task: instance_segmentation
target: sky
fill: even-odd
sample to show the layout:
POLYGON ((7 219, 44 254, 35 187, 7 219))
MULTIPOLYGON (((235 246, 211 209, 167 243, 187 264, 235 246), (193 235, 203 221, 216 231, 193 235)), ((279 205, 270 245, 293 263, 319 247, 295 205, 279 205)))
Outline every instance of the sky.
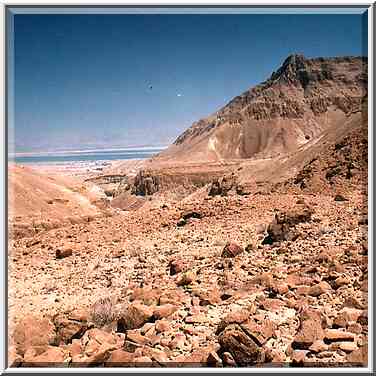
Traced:
POLYGON ((167 145, 194 122, 212 113, 249 88, 267 79, 291 53, 300 53, 307 57, 355 55, 366 55, 367 26, 362 15, 327 15, 196 14, 117 14, 113 15, 77 14, 56 15, 18 14, 14 16, 14 103, 15 148, 18 152, 161 145, 167 145))

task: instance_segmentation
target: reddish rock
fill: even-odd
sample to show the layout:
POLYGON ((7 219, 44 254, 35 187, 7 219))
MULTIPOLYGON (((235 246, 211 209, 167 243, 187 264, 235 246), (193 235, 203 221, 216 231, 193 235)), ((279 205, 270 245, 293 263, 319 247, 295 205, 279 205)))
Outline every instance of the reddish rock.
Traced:
POLYGON ((17 354, 16 347, 12 345, 12 346, 9 347, 8 352, 8 363, 9 367, 14 368, 12 367, 17 367, 21 364, 23 359, 21 355, 17 354))
POLYGON ((110 356, 107 360, 105 364, 105 367, 130 367, 133 365, 134 357, 134 353, 132 353, 125 351, 121 349, 117 349, 117 350, 112 351, 110 356))
POLYGON ((368 279, 367 279, 365 280, 364 280, 361 282, 360 291, 364 292, 368 292, 368 279))
POLYGON ((17 352, 22 355, 24 354, 27 348, 35 346, 39 346, 43 347, 47 349, 48 345, 53 345, 57 344, 57 338, 55 328, 53 324, 49 319, 45 318, 39 318, 32 316, 27 316, 17 324, 13 333, 13 339, 16 346, 17 352))
POLYGON ((326 329, 325 332, 325 340, 332 342, 335 341, 352 341, 356 338, 355 337, 353 333, 338 329, 326 329))
POLYGON ((211 351, 208 355, 207 358, 207 365, 211 367, 221 367, 222 365, 222 361, 221 359, 215 351, 211 351))
POLYGON ((58 347, 49 346, 44 351, 40 353, 39 349, 32 347, 27 350, 25 354, 24 359, 23 366, 30 367, 53 367, 60 366, 68 360, 68 355, 63 349, 58 347))
POLYGON ((222 319, 220 323, 218 324, 217 333, 218 334, 224 330, 226 326, 227 326, 231 324, 240 324, 246 321, 250 318, 251 313, 250 311, 246 309, 242 309, 242 310, 235 311, 230 313, 222 319))
POLYGON ((363 310, 361 314, 357 320, 357 322, 361 324, 362 325, 368 325, 368 312, 367 310, 363 310))
POLYGON ((294 240, 299 236, 295 229, 295 226, 300 223, 310 221, 313 213, 313 210, 309 207, 307 205, 297 204, 291 210, 285 211, 277 212, 274 219, 268 226, 267 231, 268 235, 263 240, 262 244, 270 244, 287 240, 294 240))
POLYGON ((252 317, 245 322, 240 324, 241 329, 254 339, 261 345, 264 345, 267 341, 267 340, 275 335, 275 331, 276 327, 274 323, 268 319, 264 319, 260 322, 256 322, 252 317))
POLYGON ((185 320, 186 323, 205 323, 209 321, 205 314, 199 313, 200 314, 196 314, 189 316, 186 317, 185 320))
POLYGON ((127 341, 128 340, 140 345, 145 345, 149 343, 149 340, 139 332, 139 330, 135 329, 137 330, 128 330, 126 334, 127 341))
POLYGON ((72 356, 72 360, 73 364, 76 363, 90 365, 100 365, 106 362, 114 350, 118 349, 123 346, 123 343, 118 341, 118 337, 114 333, 109 333, 100 329, 95 328, 87 331, 80 341, 82 351, 78 355, 72 356))
POLYGON ((250 366, 256 363, 263 362, 265 358, 265 356, 261 346, 255 342, 253 338, 245 334, 243 330, 236 324, 231 324, 224 329, 220 334, 218 338, 219 343, 221 347, 221 351, 230 353, 234 360, 238 366, 250 366))
POLYGON ((269 311, 276 312, 280 311, 281 307, 285 306, 286 305, 284 301, 277 299, 273 299, 267 298, 263 300, 262 300, 260 304, 260 307, 265 310, 269 311))
POLYGON ((146 347, 143 349, 143 353, 144 355, 149 357, 153 361, 158 363, 158 365, 167 365, 169 361, 169 359, 167 355, 166 356, 166 352, 155 348, 146 347))
POLYGON ((155 305, 159 304, 159 300, 161 295, 161 290, 157 288, 143 287, 145 288, 138 288, 134 290, 130 297, 130 301, 134 301, 136 300, 140 301, 144 304, 149 305, 155 305))
POLYGON ((172 304, 164 304, 166 305, 162 305, 155 308, 153 314, 154 318, 158 320, 164 318, 168 317, 178 310, 178 307, 172 304))
POLYGON ((66 248, 62 249, 57 249, 56 252, 56 258, 59 259, 65 258, 71 256, 73 254, 73 250, 70 248, 66 248))
POLYGON ((327 351, 329 347, 327 346, 329 345, 325 344, 323 340, 316 340, 309 348, 310 351, 316 353, 322 352, 323 351, 327 351))
POLYGON ((70 343, 73 338, 81 338, 85 332, 88 328, 88 315, 86 311, 77 309, 77 310, 61 314, 58 314, 53 317, 53 321, 56 328, 58 342, 70 343))
POLYGON ((362 332, 362 325, 356 322, 348 324, 347 329, 348 331, 352 333, 359 334, 362 332))
POLYGON ((157 322, 156 320, 155 327, 156 331, 161 333, 170 331, 171 329, 170 322, 166 320, 158 320, 157 322))
POLYGON ((179 260, 172 260, 169 264, 170 275, 175 275, 185 270, 186 268, 185 263, 184 265, 183 261, 178 259, 179 260))
POLYGON ((363 311, 355 308, 344 307, 340 312, 339 312, 337 316, 334 320, 333 324, 339 327, 341 327, 346 328, 349 323, 353 322, 357 322, 358 318, 361 316, 362 312, 363 311))
POLYGON ((134 360, 134 367, 151 367, 153 362, 153 360, 149 357, 145 356, 141 356, 139 357, 135 357, 134 360))
POLYGON ((363 304, 356 298, 352 296, 349 296, 345 301, 343 305, 343 307, 348 307, 352 308, 363 309, 365 308, 363 304))
POLYGON ((323 281, 315 285, 310 288, 308 294, 315 297, 319 296, 331 290, 331 287, 327 282, 323 281))
POLYGON ((321 315, 318 311, 311 309, 307 309, 302 311, 300 315, 300 325, 298 329, 297 333, 291 346, 295 349, 307 349, 315 342, 324 338, 325 333, 323 329, 323 320, 321 315))
POLYGON ((288 293, 289 289, 288 284, 284 282, 280 281, 274 281, 272 286, 272 290, 277 293, 281 295, 288 293))
POLYGON ((214 305, 219 303, 222 301, 221 297, 221 293, 217 287, 213 287, 211 288, 199 289, 195 289, 192 293, 194 296, 199 298, 199 304, 202 306, 210 305, 214 305))
POLYGON ((185 286, 190 284, 195 281, 196 277, 195 273, 191 271, 187 271, 182 274, 178 280, 177 283, 178 286, 185 286))
POLYGON ((294 351, 291 356, 291 362, 297 364, 303 364, 306 360, 306 352, 301 350, 296 350, 298 351, 294 351))
POLYGON ((262 273, 252 278, 247 284, 254 285, 259 285, 263 286, 267 288, 272 288, 274 282, 273 281, 273 277, 271 273, 262 273))
POLYGON ((358 347, 356 343, 354 342, 334 342, 329 346, 329 350, 333 351, 340 350, 341 350, 348 353, 354 351, 358 349, 358 347))
POLYGON ((349 279, 346 277, 337 277, 339 278, 335 279, 334 284, 335 288, 339 288, 343 286, 349 285, 351 283, 349 279))
POLYGON ((178 289, 174 289, 166 291, 161 295, 160 300, 160 305, 169 304, 177 305, 184 304, 189 304, 191 300, 191 297, 183 292, 182 290, 177 288, 178 289))
POLYGON ((125 312, 121 313, 118 322, 118 328, 121 327, 128 330, 133 329, 141 328, 153 315, 153 308, 137 302, 133 302, 126 308, 125 312))
POLYGON ((368 362, 368 359, 367 346, 358 349, 354 351, 347 355, 346 359, 349 365, 356 365, 367 366, 368 362))
POLYGON ((240 246, 235 243, 227 243, 224 248, 221 256, 227 258, 235 257, 240 254, 244 252, 244 249, 240 246))
POLYGON ((232 355, 228 352, 224 352, 222 356, 223 358, 223 363, 228 366, 232 366, 235 367, 236 365, 236 363, 232 355))

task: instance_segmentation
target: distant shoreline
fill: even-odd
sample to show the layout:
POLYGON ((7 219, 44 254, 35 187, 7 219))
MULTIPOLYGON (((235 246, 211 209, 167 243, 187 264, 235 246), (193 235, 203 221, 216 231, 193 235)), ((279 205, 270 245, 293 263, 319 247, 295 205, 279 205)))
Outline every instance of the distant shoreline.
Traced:
POLYGON ((9 158, 9 162, 14 162, 18 164, 33 165, 44 164, 55 165, 59 165, 72 163, 97 162, 102 164, 108 161, 121 160, 134 160, 147 159, 157 154, 166 148, 164 147, 150 147, 146 148, 134 148, 112 149, 100 149, 82 150, 53 152, 27 153, 17 153, 9 158))
POLYGON ((128 153, 135 152, 160 151, 166 149, 169 145, 160 146, 140 146, 117 148, 102 148, 84 149, 62 150, 39 151, 29 152, 16 152, 11 155, 11 158, 26 157, 31 157, 53 155, 67 155, 84 154, 99 153, 130 152, 128 153))

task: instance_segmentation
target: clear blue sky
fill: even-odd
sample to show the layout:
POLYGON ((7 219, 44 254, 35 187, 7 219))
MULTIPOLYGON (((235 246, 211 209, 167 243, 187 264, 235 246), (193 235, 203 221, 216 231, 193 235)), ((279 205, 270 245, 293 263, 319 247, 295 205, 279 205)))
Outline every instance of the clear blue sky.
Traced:
POLYGON ((366 55, 366 17, 359 15, 235 15, 32 15, 15 15, 14 23, 15 39, 15 105, 16 151, 43 151, 49 149, 67 149, 166 144, 171 142, 194 121, 210 114, 225 104, 233 97, 269 77, 290 53, 302 53, 308 57, 354 55, 366 55))

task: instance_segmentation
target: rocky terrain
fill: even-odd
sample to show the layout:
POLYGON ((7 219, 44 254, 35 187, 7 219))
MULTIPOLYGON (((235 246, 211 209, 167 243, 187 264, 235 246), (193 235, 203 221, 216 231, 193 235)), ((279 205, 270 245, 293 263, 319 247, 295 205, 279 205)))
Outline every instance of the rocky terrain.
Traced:
MULTIPOLYGON (((90 219, 9 237, 9 364, 15 367, 88 367, 365 367, 368 361, 368 243, 366 79, 362 73, 364 60, 359 58, 308 59, 295 54, 267 81, 237 98, 217 113, 227 119, 210 128, 208 118, 183 134, 169 150, 129 171, 121 164, 83 182, 97 187, 106 199, 92 202, 101 214, 90 219), (225 145, 216 159, 199 146, 229 127, 228 116, 241 113, 243 120, 230 124, 234 132, 249 127, 238 155, 225 145), (252 144, 253 127, 258 127, 268 141, 252 144), (186 153, 191 153, 193 159, 185 163, 186 153), (290 135, 276 138, 274 132, 290 135), (207 162, 195 160, 205 155, 207 162)), ((232 145, 235 141, 226 130, 222 139, 232 145)))

